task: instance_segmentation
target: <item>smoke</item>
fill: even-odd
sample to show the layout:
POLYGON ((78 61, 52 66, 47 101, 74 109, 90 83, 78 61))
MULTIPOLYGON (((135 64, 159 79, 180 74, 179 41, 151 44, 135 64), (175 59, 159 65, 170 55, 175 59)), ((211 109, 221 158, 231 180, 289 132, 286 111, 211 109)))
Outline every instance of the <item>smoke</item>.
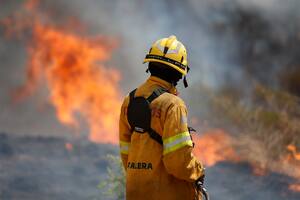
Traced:
MULTIPOLYGON (((196 85, 200 82, 217 89, 228 85, 237 86, 242 90, 249 87, 254 80, 261 81, 273 87, 290 87, 291 84, 285 81, 290 74, 288 72, 299 70, 299 50, 300 26, 299 21, 300 15, 298 11, 300 2, 296 0, 281 1, 277 0, 189 0, 185 1, 177 0, 158 0, 154 1, 140 0, 88 0, 84 1, 76 0, 55 1, 47 0, 41 2, 40 11, 45 14, 45 20, 51 20, 54 24, 78 23, 78 28, 71 31, 81 34, 86 33, 91 35, 98 34, 107 35, 118 38, 120 45, 109 65, 119 69, 122 75, 121 85, 124 95, 143 81, 148 76, 145 72, 147 66, 142 64, 143 59, 154 40, 174 34, 185 44, 188 50, 191 72, 188 76, 190 85, 196 85)), ((27 39, 15 40, 7 40, 4 29, 0 26, 0 56, 1 104, 0 126, 3 131, 29 133, 52 132, 66 132, 70 131, 57 124, 52 116, 54 112, 52 108, 43 103, 47 88, 42 88, 35 97, 31 97, 21 105, 11 106, 9 94, 15 87, 23 83, 25 78, 26 46, 27 39), (36 105, 38 105, 49 114, 41 117, 36 105)), ((7 17, 17 10, 21 10, 21 4, 25 1, 16 1, 0 0, 0 19, 7 17)), ((182 90, 183 97, 189 101, 192 96, 192 90, 182 90)))

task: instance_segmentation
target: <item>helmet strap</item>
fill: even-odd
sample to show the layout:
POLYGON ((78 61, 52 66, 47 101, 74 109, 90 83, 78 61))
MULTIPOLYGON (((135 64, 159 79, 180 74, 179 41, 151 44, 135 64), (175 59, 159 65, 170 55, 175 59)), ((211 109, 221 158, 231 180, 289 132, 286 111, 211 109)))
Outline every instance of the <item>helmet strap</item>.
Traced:
POLYGON ((188 86, 187 80, 185 75, 184 77, 183 82, 184 83, 184 87, 187 88, 188 86))
POLYGON ((146 73, 149 73, 149 68, 147 68, 146 73))

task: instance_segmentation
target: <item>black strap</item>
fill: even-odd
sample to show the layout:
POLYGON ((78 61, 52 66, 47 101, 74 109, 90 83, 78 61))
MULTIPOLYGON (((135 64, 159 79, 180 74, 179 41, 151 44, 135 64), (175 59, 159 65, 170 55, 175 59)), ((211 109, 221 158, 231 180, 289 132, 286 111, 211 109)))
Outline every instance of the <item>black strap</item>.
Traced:
MULTIPOLYGON (((158 97, 164 93, 168 91, 167 90, 161 87, 156 89, 155 89, 151 95, 146 99, 149 103, 149 106, 151 102, 158 97)), ((149 129, 148 133, 152 139, 153 139, 159 143, 159 144, 163 145, 163 143, 161 135, 160 135, 154 130, 150 127, 150 131, 149 129)))
POLYGON ((163 88, 159 88, 155 89, 151 95, 146 99, 149 103, 150 105, 151 102, 162 94, 166 92, 167 92, 167 90, 163 88))
POLYGON ((159 144, 163 145, 163 143, 161 135, 160 135, 155 131, 151 128, 150 129, 148 132, 148 133, 152 139, 153 139, 159 143, 159 144))
MULTIPOLYGON (((151 102, 162 94, 168 91, 164 88, 158 88, 156 89, 155 89, 151 95, 146 99, 150 105, 151 102)), ((130 101, 133 100, 133 99, 135 95, 135 91, 136 93, 137 88, 135 89, 134 90, 130 92, 129 97, 130 95, 130 101)))

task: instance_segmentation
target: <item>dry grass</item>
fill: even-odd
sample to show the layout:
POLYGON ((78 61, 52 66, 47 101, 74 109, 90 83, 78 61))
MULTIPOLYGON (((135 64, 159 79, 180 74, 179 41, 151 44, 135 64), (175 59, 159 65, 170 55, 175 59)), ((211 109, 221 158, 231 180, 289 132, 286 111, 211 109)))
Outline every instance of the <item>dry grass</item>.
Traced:
POLYGON ((284 91, 274 90, 269 89, 261 85, 257 84, 247 99, 239 97, 236 91, 227 89, 222 91, 214 92, 208 88, 203 86, 196 90, 201 92, 205 98, 200 100, 210 108, 204 117, 210 121, 212 126, 217 126, 228 130, 236 137, 235 148, 243 160, 249 161, 257 167, 263 169, 269 169, 280 172, 300 178, 300 162, 294 158, 291 151, 287 149, 287 145, 295 145, 300 153, 300 102, 299 98, 284 91))

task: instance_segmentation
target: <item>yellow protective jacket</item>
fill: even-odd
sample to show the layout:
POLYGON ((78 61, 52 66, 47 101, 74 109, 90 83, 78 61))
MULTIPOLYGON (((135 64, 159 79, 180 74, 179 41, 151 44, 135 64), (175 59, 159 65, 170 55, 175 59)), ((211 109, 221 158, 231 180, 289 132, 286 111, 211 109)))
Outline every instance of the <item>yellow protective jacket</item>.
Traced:
POLYGON ((136 90, 135 96, 142 96, 146 98, 151 95, 153 91, 159 87, 167 89, 169 93, 165 93, 156 98, 150 105, 152 113, 151 122, 151 128, 161 135, 163 140, 163 146, 151 138, 148 133, 131 132, 131 128, 127 120, 127 110, 129 102, 129 97, 127 96, 122 105, 119 126, 120 151, 123 164, 126 171, 126 200, 187 200, 202 199, 197 193, 194 186, 195 181, 204 174, 204 169, 200 162, 196 159, 192 153, 193 145, 188 129, 187 120, 187 110, 183 101, 179 97, 175 95, 176 89, 169 83, 157 77, 152 76, 136 90))

